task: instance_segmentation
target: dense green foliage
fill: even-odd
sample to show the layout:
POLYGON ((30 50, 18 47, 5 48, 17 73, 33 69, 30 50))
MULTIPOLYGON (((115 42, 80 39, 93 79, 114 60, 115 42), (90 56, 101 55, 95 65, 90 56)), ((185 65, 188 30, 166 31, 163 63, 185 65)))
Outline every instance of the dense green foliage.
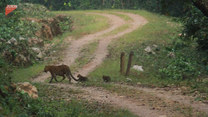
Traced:
POLYGON ((198 44, 198 48, 202 50, 206 50, 207 52, 208 48, 208 17, 204 16, 201 11, 194 7, 192 7, 192 9, 188 12, 187 13, 185 17, 183 19, 184 27, 183 34, 182 36, 184 40, 192 41, 196 41, 198 44))
POLYGON ((32 18, 30 17, 34 18, 43 19, 54 17, 55 16, 51 13, 50 12, 45 6, 38 4, 34 4, 22 3, 18 5, 18 10, 20 10, 20 8, 23 15, 22 17, 28 17, 32 18))
POLYGON ((36 112, 45 111, 40 108, 43 103, 41 105, 40 100, 34 100, 32 99, 27 95, 22 92, 16 92, 14 88, 14 87, 11 86, 11 76, 10 76, 12 71, 10 66, 1 58, 0 59, 0 116, 20 116, 35 115, 36 112))
POLYGON ((10 74, 9 74, 11 71, 9 65, 7 64, 6 63, 3 58, 0 58, 0 85, 6 85, 10 84, 11 80, 10 74))
MULTIPOLYGON (((111 54, 120 53, 120 47, 124 43, 123 47, 129 49, 123 49, 127 54, 130 50, 135 50, 135 58, 134 62, 141 64, 145 67, 145 72, 140 74, 139 75, 142 79, 138 79, 138 74, 134 71, 131 75, 133 82, 150 82, 148 78, 151 78, 151 83, 156 79, 160 79, 155 82, 163 82, 160 84, 169 84, 175 81, 197 79, 199 76, 202 77, 207 74, 208 69, 208 60, 206 56, 208 49, 208 19, 202 12, 187 1, 175 0, 177 1, 169 0, 111 0, 66 0, 62 1, 54 0, 25 0, 21 2, 29 2, 42 4, 52 10, 63 10, 86 9, 103 9, 107 8, 114 9, 144 9, 166 15, 177 16, 181 16, 185 15, 182 20, 184 25, 181 37, 174 37, 175 41, 172 43, 167 41, 166 38, 171 38, 170 36, 177 35, 174 28, 175 27, 167 26, 164 22, 168 22, 166 18, 163 22, 157 22, 159 24, 151 24, 146 26, 146 31, 142 33, 144 36, 135 34, 131 39, 128 37, 124 37, 126 40, 116 48, 113 48, 111 54), (161 50, 157 55, 149 55, 143 51, 148 44, 156 44, 160 46, 161 50), (138 44, 136 39, 140 39, 144 37, 147 39, 152 39, 150 43, 147 41, 143 41, 142 44, 138 44), (169 52, 173 52, 176 57, 169 58, 165 58, 169 52), (161 37, 161 43, 157 40, 161 37), (162 76, 164 80, 160 81, 162 76), (195 50, 197 47, 200 51, 195 50), (155 26, 157 29, 154 30, 155 26)), ((18 92, 13 92, 10 86, 11 82, 11 76, 8 74, 11 73, 11 67, 7 64, 5 60, 8 62, 14 61, 17 55, 25 56, 29 56, 32 63, 35 59, 27 41, 31 37, 35 36, 34 32, 35 32, 40 28, 38 24, 22 20, 23 17, 45 18, 52 17, 52 16, 44 6, 26 4, 18 6, 20 8, 7 16, 4 15, 4 9, 0 9, 0 53, 4 53, 0 57, 0 112, 3 107, 3 115, 16 116, 60 116, 63 114, 74 116, 93 116, 88 113, 93 111, 78 103, 74 102, 70 104, 61 103, 60 107, 55 101, 50 102, 46 105, 42 100, 33 100, 26 95, 18 92), (3 55, 7 55, 8 58, 3 58, 3 55), (30 12, 34 10, 42 12, 30 12), (81 111, 83 111, 85 115, 82 115, 81 111), (61 110, 66 107, 68 109, 61 110), (57 110, 62 112, 60 114, 57 110), (9 86, 9 89, 5 88, 9 86), (75 108, 68 108, 73 107, 75 108)), ((115 61, 106 61, 110 63, 105 65, 100 72, 99 69, 95 72, 110 74, 112 71, 117 72, 118 70, 117 64, 118 59, 111 56, 115 61), (104 71, 106 66, 109 67, 108 71, 104 71), (111 65, 117 66, 114 69, 111 65)), ((65 17, 63 22, 59 23, 63 31, 71 29, 71 22, 70 17, 65 17)), ((207 86, 207 82, 200 82, 201 86, 196 83, 196 84, 190 86, 197 88, 204 93, 208 92, 206 88, 200 88, 203 86, 207 86)), ((8 0, 2 0, 0 3, 0 8, 4 8, 8 4, 17 4, 21 1, 14 1, 14 3, 8 0)), ((117 74, 115 74, 113 81, 123 80, 120 77, 126 80, 125 78, 117 74)))
POLYGON ((23 17, 23 13, 21 9, 20 9, 8 15, 10 16, 6 17, 4 14, 0 13, 0 23, 1 21, 0 28, 0 52, 4 54, 3 55, 8 62, 13 62, 15 58, 19 54, 23 55, 24 56, 30 56, 31 61, 33 57, 33 54, 29 48, 28 42, 27 39, 33 36, 34 36, 34 32, 38 29, 37 28, 35 24, 28 21, 25 21, 21 20, 21 17, 23 17))
POLYGON ((174 59, 168 64, 166 68, 160 69, 160 72, 166 75, 162 77, 169 78, 177 80, 183 80, 187 79, 190 80, 192 78, 196 78, 196 76, 198 76, 196 68, 194 67, 194 63, 191 63, 194 61, 191 61, 191 60, 187 58, 180 57, 175 59, 174 59))
POLYGON ((0 97, 0 101, 1 101, 0 105, 2 109, 0 113, 0 116, 21 116, 28 117, 32 115, 33 116, 46 116, 50 115, 50 113, 46 111, 48 107, 44 106, 44 103, 40 100, 36 100, 31 98, 26 94, 19 92, 15 93, 7 92, 7 90, 0 89, 5 93, 6 96, 2 98, 3 97, 0 97))
POLYGON ((201 76, 207 75, 207 66, 208 61, 207 57, 208 47, 208 17, 205 16, 200 10, 195 7, 191 5, 189 7, 190 10, 186 13, 184 17, 182 17, 183 29, 180 37, 175 37, 172 46, 166 47, 169 48, 168 51, 173 52, 177 55, 176 58, 169 63, 167 65, 165 68, 161 69, 161 72, 166 74, 166 76, 176 79, 181 79, 183 80, 189 78, 189 79, 193 78, 197 78, 201 76))
POLYGON ((176 1, 170 0, 112 0, 66 0, 59 2, 61 1, 56 0, 52 1, 46 0, 26 0, 23 2, 30 2, 35 3, 42 4, 53 10, 62 10, 83 9, 101 9, 105 8, 116 9, 144 9, 155 12, 173 16, 182 16, 183 18, 184 27, 183 36, 185 40, 191 40, 189 39, 196 41, 199 45, 198 47, 203 50, 206 50, 208 44, 207 37, 207 29, 208 21, 206 16, 197 8, 196 8, 190 0, 174 0, 176 1), (185 13, 185 18, 184 16, 185 13))
MULTIPOLYGON (((33 4, 18 4, 18 8, 7 16, 4 15, 4 13, 0 13, 0 23, 1 21, 0 28, 0 50, 1 54, 7 62, 11 63, 15 65, 23 65, 23 66, 31 64, 35 62, 36 61, 36 57, 34 52, 31 48, 38 45, 31 44, 31 39, 37 39, 41 38, 37 36, 37 32, 41 30, 42 23, 41 23, 37 21, 45 20, 46 24, 47 23, 51 21, 47 20, 56 16, 54 15, 47 10, 47 8, 41 5, 33 4), (27 20, 24 18, 31 18, 31 20, 27 20)), ((59 24, 57 25, 60 26, 61 32, 70 31, 72 27, 72 21, 71 17, 67 16, 59 16, 57 20, 59 24)), ((5 6, 2 2, 0 6, 5 6)), ((50 23, 48 24, 50 27, 50 23)), ((7 3, 10 4, 10 2, 7 3)))
POLYGON ((62 10, 81 9, 101 9, 105 8, 116 9, 145 9, 150 11, 162 13, 168 15, 180 16, 185 10, 186 12, 185 5, 186 2, 179 0, 174 1, 172 0, 65 0, 61 1, 55 0, 51 1, 53 0, 26 0, 23 2, 30 2, 35 3, 42 4, 46 6, 51 9, 56 10, 62 10))
POLYGON ((193 40, 197 41, 198 44, 200 49, 206 50, 208 44, 207 37, 207 28, 208 22, 207 18, 200 10, 196 8, 190 0, 174 0, 176 1, 170 0, 66 0, 59 2, 61 1, 55 0, 52 1, 48 0, 26 0, 23 2, 30 2, 35 3, 42 4, 53 10, 61 10, 82 9, 101 9, 105 8, 116 9, 144 9, 155 12, 160 13, 167 15, 176 16, 185 16, 183 19, 184 25, 185 23, 184 32, 183 30, 184 35, 183 35, 186 40, 191 38, 193 40))
MULTIPOLYGON (((18 8, 7 16, 4 15, 5 10, 1 8, 0 15, 0 54, 1 52, 0 59, 0 116, 25 116, 23 117, 32 116, 55 116, 48 112, 48 108, 42 100, 36 99, 38 100, 31 99, 28 95, 21 92, 17 92, 12 85, 12 78, 11 73, 13 69, 13 65, 24 65, 31 63, 36 60, 35 58, 34 51, 31 50, 31 44, 29 43, 28 39, 36 37, 35 33, 40 29, 40 24, 37 22, 32 22, 23 19, 26 17, 30 17, 39 19, 48 18, 55 15, 51 15, 45 7, 40 5, 24 4, 18 4, 18 0, 13 2, 7 0, 5 1, 0 1, 0 7, 5 8, 7 4, 17 4, 18 8), (18 64, 14 62, 19 60, 24 60, 18 64), (28 62, 25 64, 24 61, 28 62)), ((71 25, 72 21, 70 17, 63 17, 63 22, 59 22, 65 24, 64 26, 61 26, 63 32, 69 29, 71 29, 71 25)))

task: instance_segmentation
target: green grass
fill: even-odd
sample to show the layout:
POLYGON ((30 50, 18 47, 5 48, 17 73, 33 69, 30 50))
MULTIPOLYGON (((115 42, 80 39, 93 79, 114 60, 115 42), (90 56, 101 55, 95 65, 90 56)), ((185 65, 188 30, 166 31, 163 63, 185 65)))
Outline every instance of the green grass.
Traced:
POLYGON ((123 110, 118 110, 107 107, 109 106, 104 106, 100 104, 93 102, 95 103, 89 103, 85 101, 80 101, 74 100, 69 103, 68 103, 64 101, 51 101, 47 102, 47 108, 52 111, 53 115, 59 117, 67 116, 74 117, 117 117, 124 116, 133 117, 137 117, 127 112, 129 111, 123 110), (56 108, 56 110, 53 110, 53 108, 56 108))
MULTIPOLYGON (((127 82, 128 84, 135 85, 140 84, 152 87, 153 86, 165 87, 166 86, 186 86, 192 88, 188 92, 198 91, 202 93, 208 94, 208 88, 207 81, 201 82, 197 82, 194 80, 183 80, 185 81, 170 79, 172 78, 163 78, 160 74, 159 69, 166 67, 169 62, 175 58, 167 58, 168 52, 168 48, 173 47, 173 41, 175 41, 175 38, 178 38, 178 35, 181 31, 181 24, 177 22, 173 21, 171 17, 162 16, 157 14, 151 13, 144 11, 124 10, 124 12, 129 12, 133 13, 138 14, 146 18, 149 22, 149 23, 140 28, 133 32, 125 35, 117 40, 113 41, 109 47, 109 55, 107 59, 94 71, 89 75, 91 82, 87 85, 94 85, 99 86, 102 81, 102 76, 107 75, 111 76, 113 82, 127 82), (131 51, 135 52, 134 53, 133 61, 132 65, 136 64, 143 66, 144 72, 139 72, 132 70, 129 76, 124 76, 119 73, 120 65, 119 61, 121 52, 126 52, 126 66, 127 64, 127 59, 130 52, 131 51), (159 51, 154 50, 157 54, 148 54, 143 50, 148 46, 153 46, 155 43, 159 47, 159 51), (125 78, 129 78, 133 81, 129 81, 125 78), (100 82, 97 85, 96 82, 100 82)), ((186 48, 177 50, 176 56, 180 56, 182 55, 192 59, 200 63, 199 54, 194 47, 190 47, 186 48)), ((203 100, 208 100, 208 95, 200 96, 200 100, 203 96, 203 100)), ((120 11, 119 9, 114 11, 120 11)))
POLYGON ((126 15, 120 14, 116 12, 108 11, 110 12, 106 12, 108 13, 119 16, 120 17, 126 21, 133 21, 130 17, 126 15))
MULTIPOLYGON (((112 82, 126 82, 133 85, 141 84, 151 86, 168 86, 173 84, 176 85, 182 85, 191 86, 193 90, 192 91, 200 90, 200 92, 208 93, 207 82, 200 83, 196 83, 187 81, 176 81, 167 78, 163 80, 159 74, 159 69, 164 67, 171 59, 167 57, 166 47, 171 46, 173 38, 177 37, 179 33, 178 30, 181 30, 181 24, 176 22, 172 21, 172 18, 144 11, 125 10, 124 12, 129 12, 141 15, 147 19, 149 23, 133 32, 125 35, 117 40, 112 42, 109 48, 110 52, 108 57, 103 64, 98 67, 94 72, 90 73, 89 77, 90 81, 85 83, 81 83, 77 85, 94 86, 101 86, 109 90, 117 93, 128 92, 126 89, 117 88, 111 83, 103 83, 102 78, 103 75, 107 75, 111 77, 112 82), (126 53, 126 64, 127 62, 127 57, 130 51, 134 51, 134 55, 133 64, 142 65, 144 69, 144 72, 138 72, 131 69, 131 74, 127 77, 119 73, 119 60, 121 51, 126 53), (152 46, 154 44, 158 45, 161 51, 156 51, 156 55, 144 53, 144 49, 148 46, 152 46), (126 77, 127 78, 131 78, 133 81, 127 81, 126 77)), ((80 116, 132 116, 129 112, 122 110, 111 109, 108 105, 101 106, 97 106, 94 102, 90 103, 85 101, 80 101, 74 97, 71 98, 75 98, 71 103, 66 102, 61 99, 51 100, 47 100, 47 106, 49 110, 54 111, 55 107, 58 111, 53 112, 57 116, 63 116, 67 115, 80 116)), ((61 13, 72 15, 74 19, 74 27, 75 27, 73 32, 68 32, 61 36, 55 38, 51 43, 55 43, 54 50, 58 50, 60 46, 63 46, 64 38, 70 35, 75 39, 87 34, 102 30, 108 27, 107 19, 101 16, 85 15, 86 11, 73 11, 69 12, 65 11, 66 12, 53 12, 58 14, 61 13)), ((31 77, 33 77, 43 71, 44 64, 36 64, 32 66, 27 68, 16 69, 12 74, 13 81, 18 82, 29 81, 31 77)), ((91 59, 90 57, 84 55, 92 55, 92 54, 97 46, 97 41, 87 46, 83 50, 83 55, 76 62, 77 66, 81 67, 91 59)), ((115 34, 126 29, 128 25, 125 25, 108 34, 115 34)), ((46 92, 40 92, 40 97, 46 97, 49 89, 47 89, 46 92)), ((70 90, 69 93, 75 95, 83 92, 70 90)), ((52 90, 51 95, 55 94, 62 95, 62 92, 56 93, 56 90, 52 90)), ((128 21, 128 17, 124 15, 117 15, 128 21)), ((124 10, 111 10, 114 12, 124 10)), ((134 94, 134 92, 127 94, 122 94, 125 95, 134 94)), ((103 11, 106 12, 112 12, 110 11, 103 11)), ((101 12, 100 10, 95 12, 101 12)), ((44 88, 41 85, 40 88, 44 88)), ((208 100, 207 96, 205 100, 208 100)))
POLYGON ((76 90, 56 87, 54 86, 50 86, 43 84, 39 84, 35 83, 37 84, 32 84, 38 88, 38 92, 39 98, 37 99, 33 99, 31 98, 26 94, 16 92, 12 92, 6 93, 7 95, 3 98, 0 99, 2 100, 1 107, 1 111, 0 116, 17 117, 22 116, 27 117, 31 116, 44 117, 122 117, 120 116, 137 117, 129 112, 130 111, 115 108, 110 105, 101 103, 100 102, 90 101, 86 101, 75 96, 84 93, 78 90, 76 90))
POLYGON ((94 57, 93 53, 95 52, 98 45, 98 41, 94 41, 96 42, 93 42, 87 45, 83 48, 82 49, 80 55, 75 61, 75 62, 71 67, 71 68, 73 71, 73 72, 77 70, 78 70, 78 68, 84 67, 82 66, 90 62, 94 57))
POLYGON ((176 103, 168 104, 166 102, 155 97, 154 96, 154 95, 146 93, 146 92, 139 91, 135 89, 131 89, 124 86, 117 86, 109 84, 105 84, 107 85, 103 85, 104 88, 114 93, 128 97, 130 97, 136 99, 145 99, 142 101, 147 103, 146 104, 152 107, 157 107, 159 104, 162 108, 163 107, 167 108, 167 106, 169 110, 175 112, 182 114, 183 116, 187 116, 187 117, 192 115, 193 117, 193 115, 197 117, 206 117, 207 115, 203 112, 196 112, 195 110, 188 106, 186 106, 179 104, 176 103), (152 102, 148 100, 155 100, 155 102, 152 102), (144 98, 147 97, 149 98, 144 98))
POLYGON ((63 57, 60 52, 70 43, 68 42, 66 43, 65 39, 69 36, 75 39, 82 37, 84 35, 97 32, 106 28, 109 26, 107 18, 97 15, 86 15, 84 11, 58 11, 56 12, 52 12, 55 14, 64 14, 72 16, 73 21, 74 19, 74 24, 73 24, 75 28, 74 29, 72 32, 66 32, 62 35, 60 35, 56 37, 51 41, 47 41, 46 43, 53 44, 53 46, 50 51, 51 52, 53 52, 55 50, 56 52, 52 54, 53 56, 58 57, 55 61, 53 60, 47 61, 43 63, 37 63, 31 66, 23 68, 15 68, 12 74, 12 78, 14 82, 19 82, 30 81, 31 78, 36 76, 43 71, 44 67, 45 64, 52 63, 57 63, 57 61, 63 57))
MULTIPOLYGON (((126 35, 120 38, 112 43, 109 48, 110 52, 110 56, 104 62, 101 66, 89 75, 94 80, 98 79, 102 77, 102 75, 109 75, 112 77, 112 81, 119 82, 123 81, 126 82, 126 77, 122 75, 120 75, 119 70, 119 59, 120 53, 124 51, 126 54, 126 59, 128 54, 131 50, 135 53, 133 64, 143 65, 145 72, 143 73, 138 73, 134 71, 132 71, 130 76, 127 76, 132 79, 131 83, 135 83, 140 82, 144 83, 146 82, 152 84, 149 82, 156 79, 157 78, 150 77, 152 73, 152 70, 156 72, 156 68, 151 66, 151 64, 155 63, 160 58, 156 58, 158 57, 154 55, 149 55, 144 53, 143 50, 147 45, 151 45, 156 44, 160 47, 164 47, 162 46, 170 43, 173 36, 178 34, 177 31, 180 25, 178 23, 171 21, 171 19, 167 17, 151 13, 144 11, 128 11, 126 12, 130 12, 138 14, 144 16, 149 22, 149 23, 133 32, 126 35), (165 22, 169 22, 175 25, 170 25, 165 22)), ((160 55, 163 56, 164 58, 164 55, 160 55)))
POLYGON ((82 99, 76 97, 76 95, 78 95, 82 93, 84 93, 78 90, 59 88, 54 86, 50 86, 39 84, 34 84, 37 86, 39 90, 39 96, 44 102, 44 107, 53 115, 59 117, 69 116, 70 117, 122 117, 120 116, 129 117, 136 117, 136 116, 125 110, 120 109, 116 109, 113 107, 107 104, 105 104, 93 101, 85 101, 82 99), (51 90, 50 92, 47 90, 51 90), (66 90, 68 90, 67 92, 66 94, 66 90))
POLYGON ((117 13, 120 11, 116 10, 97 10, 93 12, 104 13, 115 15, 121 18, 126 21, 132 21, 132 19, 128 16, 123 14, 117 13))
MULTIPOLYGON (((109 27, 108 21, 107 18, 99 15, 84 14, 87 12, 85 11, 54 11, 53 14, 63 14, 72 16, 72 18, 74 22, 74 30, 71 32, 66 32, 62 35, 60 35, 56 37, 51 41, 47 41, 46 43, 53 44, 53 46, 50 50, 50 52, 57 51, 54 53, 52 53, 52 56, 60 56, 54 61, 48 61, 43 64, 42 63, 40 64, 36 63, 35 65, 25 68, 15 69, 13 74, 12 72, 13 80, 14 82, 18 82, 29 81, 31 77, 35 77, 36 76, 41 72, 42 72, 45 64, 50 63, 58 63, 56 62, 64 56, 59 52, 65 49, 64 48, 70 43, 63 43, 65 38, 66 39, 69 36, 76 39, 79 38, 84 35, 87 34, 93 33, 104 29, 108 27, 109 27)), ((76 60, 76 65, 74 65, 75 71, 78 67, 79 68, 90 60, 89 56, 84 56, 87 55, 92 55, 97 45, 97 43, 93 43, 86 47, 86 52, 84 52, 83 56, 80 57, 79 60, 76 60)), ((115 34, 119 32, 124 30, 129 27, 128 25, 124 25, 106 35, 115 34)), ((126 20, 127 21, 131 19, 127 16, 121 14, 115 13, 111 13, 118 16, 126 20)), ((92 12, 99 12, 97 11, 89 11, 89 13, 92 12)), ((105 11, 103 12, 110 13, 110 11, 109 11, 105 11)))
POLYGON ((125 24, 112 31, 108 33, 104 34, 104 36, 114 35, 125 30, 130 27, 130 24, 128 24, 130 20, 131 22, 132 20, 129 16, 121 14, 117 13, 119 12, 109 10, 99 11, 100 10, 96 11, 96 12, 101 13, 106 13, 110 14, 115 15, 121 18, 126 22, 128 23, 126 24, 125 24))
POLYGON ((73 27, 74 25, 74 31, 68 34, 71 36, 72 36, 77 39, 78 38, 79 38, 84 35, 94 33, 100 31, 109 27, 108 19, 106 17, 98 15, 87 14, 85 13, 90 13, 90 10, 89 12, 85 11, 56 11, 52 13, 59 14, 63 14, 72 16, 72 18, 74 22, 73 27))
MULTIPOLYGON (((98 44, 97 40, 96 42, 93 42, 88 45, 87 45, 83 48, 81 52, 81 56, 80 57, 76 59, 75 64, 74 64, 70 67, 74 70, 72 71, 76 71, 78 68, 82 68, 81 67, 89 62, 93 59, 93 54, 95 51, 98 44)), ((129 29, 129 24, 124 24, 126 25, 123 25, 112 31, 108 33, 104 34, 104 36, 114 35, 127 29, 128 27, 129 29)), ((131 19, 131 18, 125 15, 116 13, 117 12, 103 11, 93 11, 96 12, 103 13, 107 13, 119 16, 120 17, 126 21, 132 20, 131 19)))
MULTIPOLYGON (((98 43, 98 41, 95 42, 93 42, 88 45, 87 45, 81 50, 81 54, 79 58, 76 59, 75 63, 71 66, 69 67, 73 70, 71 71, 74 72, 78 70, 78 68, 84 67, 82 66, 86 64, 92 60, 94 56, 93 55, 93 54, 95 51, 97 47, 98 43)), ((91 12, 107 13, 111 14, 116 15, 120 17, 126 21, 130 21, 131 19, 130 17, 125 15, 116 13, 117 12, 103 11, 88 11, 91 12)), ((108 33, 103 36, 113 35, 123 31, 128 28, 129 28, 129 24, 125 24, 127 25, 123 25, 116 29, 111 32, 108 33)), ((79 17, 85 13, 87 12, 77 11, 75 12, 70 13, 70 15, 76 14, 76 16, 73 17, 75 18, 79 17), (77 14, 78 14, 80 15, 77 16, 77 14)), ((78 24, 81 22, 79 21, 80 22, 75 22, 76 26, 80 27, 79 26, 82 24, 78 24)), ((108 25, 104 23, 103 25, 108 25)), ((98 19, 100 18, 95 18, 98 19)), ((74 20, 77 21, 79 20, 74 20)), ((98 25, 97 23, 96 25, 98 25)), ((77 32, 79 32, 78 30, 77 32)))
POLYGON ((114 35, 120 32, 124 31, 130 27, 130 25, 129 24, 125 24, 121 26, 114 30, 110 32, 105 34, 104 36, 114 35))
POLYGON ((30 81, 31 78, 34 77, 42 72, 43 72, 44 66, 46 65, 42 64, 35 64, 27 68, 22 68, 14 69, 14 70, 11 77, 12 77, 12 81, 15 82, 23 82, 30 81))

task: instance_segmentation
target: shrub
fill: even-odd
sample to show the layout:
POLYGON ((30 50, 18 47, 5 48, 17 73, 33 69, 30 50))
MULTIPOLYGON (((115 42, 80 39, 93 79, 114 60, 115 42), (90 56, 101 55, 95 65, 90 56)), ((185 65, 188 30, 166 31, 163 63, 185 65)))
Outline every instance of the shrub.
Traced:
POLYGON ((30 17, 37 18, 46 19, 54 16, 45 6, 37 4, 21 3, 18 7, 24 15, 21 17, 27 17, 25 18, 30 17))
MULTIPOLYGON (((44 106, 46 104, 42 101, 44 100, 37 99, 33 99, 31 98, 26 94, 24 94, 20 92, 15 93, 3 92, 6 93, 6 97, 1 97, 0 95, 0 107, 2 107, 3 111, 1 114, 1 115, 6 116, 22 116, 26 117, 35 116, 42 116, 53 117, 53 112, 54 110, 50 112, 48 109, 50 107, 44 106)), ((2 91, 2 86, 1 89, 2 91)), ((5 88, 4 90, 6 91, 5 88)))
MULTIPOLYGON (((15 12, 8 15, 10 16, 6 17, 4 14, 0 13, 0 20, 1 24, 0 25, 0 52, 2 53, 1 57, 2 56, 9 62, 14 63, 15 60, 19 55, 23 60, 24 58, 27 65, 29 62, 30 64, 34 57, 33 54, 33 52, 29 49, 28 38, 34 36, 34 31, 35 33, 37 29, 36 25, 28 21, 25 21, 21 20, 22 15, 21 11, 17 11, 15 12)), ((20 62, 16 62, 19 63, 16 65, 22 65, 26 63, 24 63, 20 62)))
POLYGON ((197 64, 195 63, 189 59, 180 56, 180 57, 173 59, 168 65, 167 63, 167 67, 160 69, 159 70, 162 76, 163 77, 164 77, 176 80, 183 80, 187 79, 189 80, 193 78, 196 78, 200 73, 201 72, 197 72, 196 67, 193 65, 197 64))
POLYGON ((191 10, 188 12, 187 12, 186 16, 182 19, 184 24, 183 36, 182 34, 182 36, 184 40, 189 41, 196 41, 198 44, 198 49, 206 51, 208 51, 208 17, 204 16, 201 11, 196 8, 192 6, 191 10))
POLYGON ((11 76, 12 69, 10 65, 6 64, 7 63, 3 60, 5 59, 0 58, 0 116, 22 116, 26 117, 35 116, 43 116, 52 117, 52 114, 46 111, 48 107, 44 106, 45 104, 42 100, 38 99, 33 99, 28 96, 28 94, 20 92, 16 92, 16 88, 11 85, 11 76))
MULTIPOLYGON (((0 13, 0 53, 2 53, 0 56, 4 57, 4 59, 8 62, 18 66, 22 65, 23 66, 27 65, 32 64, 36 57, 34 51, 32 51, 30 46, 35 46, 27 41, 32 38, 35 38, 37 34, 36 32, 41 29, 41 27, 42 23, 39 23, 32 20, 24 20, 25 16, 27 18, 34 18, 34 20, 41 20, 39 19, 40 17, 42 22, 43 20, 50 21, 47 19, 55 15, 52 15, 52 14, 48 12, 47 8, 41 5, 24 3, 26 4, 19 4, 18 9, 11 13, 6 17, 3 13, 0 13)), ((54 18, 57 18, 62 32, 73 29, 72 28, 72 21, 71 17, 67 16, 60 16, 54 18)))
POLYGON ((11 76, 10 75, 11 71, 12 71, 10 67, 0 55, 0 85, 6 85, 10 84, 11 80, 11 76))
POLYGON ((59 25, 60 27, 62 32, 68 31, 66 30, 72 31, 72 22, 73 24, 72 19, 70 16, 59 16, 57 17, 60 22, 59 21, 59 25))

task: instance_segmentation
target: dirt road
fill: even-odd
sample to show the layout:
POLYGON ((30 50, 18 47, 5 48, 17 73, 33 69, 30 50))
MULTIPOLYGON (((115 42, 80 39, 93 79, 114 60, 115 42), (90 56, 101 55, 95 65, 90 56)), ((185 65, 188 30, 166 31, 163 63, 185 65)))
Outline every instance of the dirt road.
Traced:
MULTIPOLYGON (((183 103, 186 101, 181 101, 180 102, 181 98, 173 98, 169 95, 163 96, 162 94, 157 92, 153 89, 137 88, 129 86, 120 86, 121 88, 124 87, 130 89, 134 89, 135 93, 139 93, 140 95, 133 97, 129 97, 125 95, 122 95, 105 90, 101 88, 95 87, 86 87, 76 86, 72 84, 62 84, 58 83, 54 84, 46 84, 48 85, 52 85, 57 87, 61 87, 67 89, 78 89, 86 92, 80 96, 88 100, 98 100, 96 101, 107 103, 116 107, 126 109, 138 116, 145 117, 182 117, 187 115, 182 112, 174 109, 178 107, 183 108, 188 108, 193 106, 194 110, 190 112, 193 116, 197 116, 198 111, 208 112, 208 105, 203 105, 203 109, 198 106, 195 106, 190 103, 183 103)), ((72 41, 68 48, 65 51, 65 57, 63 60, 63 64, 72 65, 79 56, 81 51, 82 47, 96 40, 100 40, 98 46, 94 54, 96 56, 89 63, 83 66, 83 68, 79 69, 76 74, 88 75, 88 73, 92 72, 96 67, 96 66, 100 65, 107 55, 109 50, 107 48, 111 41, 131 32, 148 23, 146 19, 140 16, 135 14, 118 12, 116 13, 120 14, 125 15, 131 18, 131 21, 125 21, 121 18, 115 15, 110 14, 98 13, 91 13, 88 15, 101 15, 106 17, 109 19, 110 27, 102 31, 92 34, 86 35, 79 39, 72 41), (107 36, 104 35, 116 29, 125 24, 131 25, 125 30, 116 34, 112 34, 107 36)), ((44 82, 51 74, 44 74, 44 73, 39 76, 32 81, 35 82, 44 82)))

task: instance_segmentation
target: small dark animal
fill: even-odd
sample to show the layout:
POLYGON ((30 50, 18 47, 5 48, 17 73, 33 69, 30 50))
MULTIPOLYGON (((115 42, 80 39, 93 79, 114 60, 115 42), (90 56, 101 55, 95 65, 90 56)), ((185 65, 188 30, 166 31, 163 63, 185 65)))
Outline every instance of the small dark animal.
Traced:
POLYGON ((103 81, 106 82, 110 82, 111 80, 110 76, 107 76, 103 75, 103 81))
POLYGON ((83 82, 88 81, 88 78, 83 76, 79 74, 77 75, 78 79, 77 81, 83 82))
POLYGON ((51 83, 53 79, 54 78, 56 82, 58 82, 56 78, 57 74, 58 76, 62 76, 63 77, 62 82, 65 78, 65 76, 68 77, 69 81, 70 82, 71 82, 71 78, 72 78, 76 81, 79 81, 75 78, 74 78, 70 70, 69 66, 65 65, 60 65, 58 66, 46 66, 45 65, 44 72, 48 72, 48 70, 51 74, 51 79, 49 83, 51 83))

